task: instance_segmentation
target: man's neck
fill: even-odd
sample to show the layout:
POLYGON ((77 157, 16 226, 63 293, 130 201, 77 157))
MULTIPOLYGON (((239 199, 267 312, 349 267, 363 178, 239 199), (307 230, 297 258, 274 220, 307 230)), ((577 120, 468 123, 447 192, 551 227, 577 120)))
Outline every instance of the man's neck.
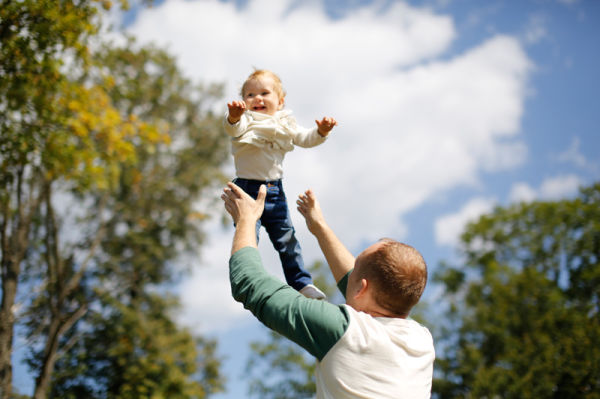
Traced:
POLYGON ((373 310, 371 311, 367 311, 368 314, 374 317, 398 318, 404 319, 408 316, 404 315, 397 315, 385 310, 380 311, 378 310, 373 310))
POLYGON ((373 304, 370 306, 365 306, 364 308, 358 309, 351 305, 355 310, 371 315, 373 317, 378 317, 395 318, 406 319, 408 315, 398 315, 385 309, 380 306, 373 304))

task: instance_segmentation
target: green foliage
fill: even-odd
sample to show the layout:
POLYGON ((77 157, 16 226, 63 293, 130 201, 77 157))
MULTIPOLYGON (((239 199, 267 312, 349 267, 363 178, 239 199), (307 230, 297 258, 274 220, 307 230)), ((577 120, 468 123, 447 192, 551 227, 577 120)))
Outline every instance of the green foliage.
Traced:
POLYGON ((111 193, 108 206, 114 211, 106 225, 106 238, 102 244, 106 258, 99 273, 100 278, 117 279, 131 286, 168 281, 175 275, 166 262, 188 249, 196 253, 198 244, 203 238, 199 223, 207 218, 206 208, 213 198, 203 194, 225 180, 219 168, 228 157, 227 142, 220 128, 220 122, 209 110, 220 94, 220 86, 207 87, 195 86, 180 74, 173 58, 163 51, 152 47, 133 50, 135 43, 131 40, 124 48, 106 48, 97 56, 97 61, 111 72, 109 79, 114 82, 108 92, 114 104, 124 113, 139 121, 159 127, 168 134, 170 145, 150 146, 141 145, 136 147, 136 166, 123 165, 119 182, 111 193), (205 201, 204 209, 197 207, 200 199, 205 201))
POLYGON ((435 278, 446 287, 448 304, 447 323, 438 335, 437 378, 434 383, 434 391, 439 398, 474 397, 534 398, 600 398, 600 327, 598 287, 600 283, 600 183, 582 190, 580 195, 572 200, 524 203, 507 208, 499 208, 467 227, 462 237, 465 267, 444 266, 435 278))
MULTIPOLYGON (((66 178, 86 186, 97 180, 98 186, 105 186, 109 178, 104 175, 114 173, 114 160, 124 160, 131 151, 131 138, 134 134, 144 132, 144 128, 121 118, 120 114, 114 110, 100 87, 88 87, 68 80, 64 70, 85 70, 89 62, 88 39, 98 31, 98 1, 28 1, 3 1, 0 10, 0 36, 2 43, 0 50, 0 125, 2 132, 0 147, 2 155, 0 166, 0 181, 5 185, 16 184, 20 174, 26 172, 29 177, 50 180, 66 178), (71 58, 70 65, 65 65, 65 58, 71 58)), ((8 189, 2 195, 9 196, 13 191, 8 189)))
POLYGON ((177 305, 176 300, 150 294, 140 309, 121 304, 109 297, 105 298, 106 303, 101 312, 93 312, 85 323, 93 329, 93 333, 80 336, 69 356, 65 356, 58 362, 51 396, 59 398, 154 398, 205 398, 210 393, 222 388, 218 370, 219 363, 214 358, 215 343, 211 341, 195 341, 189 331, 179 328, 169 316, 177 305))
POLYGON ((181 76, 174 59, 162 50, 152 47, 135 50, 135 43, 131 40, 126 47, 116 48, 105 46, 92 60, 103 68, 90 76, 93 80, 109 82, 106 93, 121 114, 130 115, 130 119, 155 128, 156 136, 169 135, 162 145, 146 145, 143 141, 134 148, 135 164, 121 163, 118 181, 108 188, 109 196, 99 193, 88 193, 83 199, 92 204, 100 204, 106 197, 104 229, 89 275, 93 292, 90 296, 91 309, 73 332, 85 338, 72 348, 64 362, 57 363, 57 377, 53 382, 54 396, 59 397, 103 397, 122 398, 145 397, 202 398, 223 389, 223 379, 218 370, 220 363, 215 356, 215 342, 204 342, 196 348, 190 332, 176 328, 172 319, 177 303, 173 298, 167 304, 154 294, 156 287, 175 281, 184 272, 175 260, 188 250, 196 254, 203 237, 201 223, 207 215, 196 205, 205 192, 223 181, 219 167, 228 156, 226 140, 220 129, 220 122, 208 109, 221 93, 217 86, 207 88, 196 86, 181 76), (84 369, 80 369, 82 360, 86 362, 84 369))
POLYGON ((269 330, 269 341, 265 343, 259 342, 251 342, 252 357, 248 360, 247 368, 248 374, 254 377, 250 380, 249 391, 251 397, 279 399, 304 398, 313 398, 316 391, 316 385, 314 377, 316 366, 315 359, 307 355, 305 351, 281 335, 269 330))
POLYGON ((88 44, 98 32, 102 10, 112 7, 109 0, 59 1, 38 0, 0 1, 0 183, 0 237, 2 261, 2 304, 0 310, 0 398, 11 397, 13 331, 15 324, 23 325, 29 349, 28 362, 36 378, 34 398, 43 398, 50 390, 60 397, 141 397, 179 397, 202 398, 223 388, 214 342, 197 339, 173 322, 178 300, 168 296, 166 287, 185 272, 176 261, 188 250, 196 255, 203 238, 202 223, 207 217, 213 196, 204 194, 223 182, 219 167, 228 157, 226 137, 209 108, 221 94, 219 86, 197 86, 182 76, 171 56, 153 46, 135 50, 133 39, 123 49, 107 45, 93 54, 88 44), (120 374, 110 372, 108 365, 120 365, 120 374))
MULTIPOLYGON (((48 333, 58 335, 86 310, 81 306, 67 310, 64 298, 72 295, 80 274, 68 268, 74 264, 59 252, 58 223, 52 202, 53 188, 60 184, 81 192, 106 189, 118 176, 118 163, 134 161, 131 149, 135 140, 147 142, 151 146, 156 140, 148 140, 147 129, 122 117, 111 105, 100 87, 82 84, 68 77, 67 71, 85 71, 89 62, 88 41, 98 30, 100 6, 110 7, 109 1, 5 1, 0 2, 0 182, 0 231, 2 279, 2 302, 0 308, 0 398, 11 396, 12 365, 11 358, 14 325, 18 316, 14 312, 18 287, 23 281, 22 269, 28 257, 44 261, 31 273, 48 281, 40 285, 54 288, 51 317, 48 333), (63 285, 58 277, 68 274, 75 279, 63 285), (45 263, 48 271, 44 274, 39 267, 45 263)), ((40 378, 46 381, 56 353, 55 340, 49 340, 45 355, 44 370, 40 370, 40 378)))

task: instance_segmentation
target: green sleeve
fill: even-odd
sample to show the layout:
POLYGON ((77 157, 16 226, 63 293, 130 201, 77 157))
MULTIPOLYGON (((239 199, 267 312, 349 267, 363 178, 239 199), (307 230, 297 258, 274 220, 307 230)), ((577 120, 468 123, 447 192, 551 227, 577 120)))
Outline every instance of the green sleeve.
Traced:
POLYGON ((233 298, 237 301, 243 303, 244 307, 252 312, 263 324, 298 344, 321 361, 332 346, 340 339, 347 329, 349 322, 349 316, 343 305, 334 305, 326 301, 307 298, 265 271, 258 250, 252 247, 245 247, 234 253, 229 262, 230 280, 233 298))
POLYGON ((346 293, 349 275, 350 275, 353 269, 352 269, 339 280, 337 284, 338 288, 344 297, 345 299, 346 297, 346 293))

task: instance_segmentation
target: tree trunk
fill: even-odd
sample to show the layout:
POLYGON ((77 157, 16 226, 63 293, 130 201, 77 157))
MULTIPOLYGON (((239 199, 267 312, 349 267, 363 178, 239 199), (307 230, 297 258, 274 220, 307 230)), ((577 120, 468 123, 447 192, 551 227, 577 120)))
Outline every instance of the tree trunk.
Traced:
POLYGON ((12 391, 12 359, 11 361, 13 338, 13 333, 15 321, 14 309, 21 263, 25 252, 27 232, 23 231, 11 240, 2 240, 2 302, 0 306, 0 399, 9 399, 12 391))
POLYGON ((16 294, 18 274, 18 269, 16 273, 10 262, 3 260, 2 269, 2 301, 0 309, 0 399, 10 399, 12 391, 12 364, 11 360, 12 350, 14 319, 13 311, 16 294))
MULTIPOLYGON (((47 398, 52 374, 56 361, 59 357, 58 351, 60 338, 67 331, 87 312, 87 306, 83 305, 78 309, 66 320, 61 323, 59 315, 53 316, 53 319, 44 351, 44 355, 42 367, 36 381, 33 398, 36 399, 43 399, 47 398)), ((69 348, 63 348, 64 352, 69 348)))
MULTIPOLYGON (((76 271, 71 258, 65 259, 60 250, 59 239, 60 235, 52 202, 52 191, 50 187, 46 191, 45 204, 46 208, 45 217, 46 237, 45 235, 47 272, 47 291, 49 300, 50 318, 46 342, 43 354, 42 365, 36 380, 33 399, 43 399, 47 397, 52 375, 56 361, 60 357, 59 350, 63 353, 69 350, 69 343, 60 349, 60 339, 76 322, 84 316, 87 311, 87 306, 84 302, 78 306, 77 310, 69 314, 67 309, 69 298, 75 291, 81 288, 80 283, 88 263, 99 246, 105 228, 100 228, 96 233, 95 238, 91 244, 88 255, 76 271)), ((99 206, 100 212, 103 208, 107 197, 103 196, 99 206)))
POLYGON ((29 200, 23 199, 23 175, 22 170, 17 174, 17 180, 14 198, 16 203, 16 210, 11 208, 10 200, 5 201, 2 205, 2 213, 0 221, 0 242, 2 254, 1 265, 2 302, 0 306, 0 399, 10 399, 12 392, 12 349, 15 318, 15 303, 21 266, 24 259, 29 242, 29 235, 32 217, 37 211, 43 197, 43 193, 47 188, 47 184, 42 184, 37 197, 30 195, 29 200))

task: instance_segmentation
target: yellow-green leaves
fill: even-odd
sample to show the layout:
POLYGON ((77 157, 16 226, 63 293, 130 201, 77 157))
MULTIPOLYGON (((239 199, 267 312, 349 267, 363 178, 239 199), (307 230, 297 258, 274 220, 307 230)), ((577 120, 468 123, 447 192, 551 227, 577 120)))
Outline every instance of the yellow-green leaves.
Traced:
POLYGON ((124 116, 112 105, 111 100, 103 88, 99 86, 86 87, 80 84, 67 82, 62 85, 63 88, 54 111, 63 116, 49 129, 46 139, 46 146, 42 150, 46 177, 52 180, 62 178, 72 182, 81 189, 93 187, 104 189, 115 183, 119 176, 121 167, 127 165, 132 166, 136 161, 136 146, 143 145, 149 148, 171 142, 165 127, 160 127, 140 121, 136 116, 124 116))
POLYGON ((183 77, 171 55, 154 47, 137 49, 133 42, 121 48, 89 46, 90 39, 97 34, 102 10, 127 1, 89 0, 21 0, 1 2, 0 13, 0 225, 3 300, 0 317, 0 399, 11 397, 11 348, 15 323, 20 324, 19 339, 37 343, 26 350, 31 373, 36 381, 34 396, 70 398, 203 397, 223 387, 213 343, 202 348, 190 334, 172 322, 171 307, 153 293, 163 293, 185 270, 177 261, 187 249, 197 252, 204 238, 201 226, 212 210, 197 206, 204 192, 221 179, 220 165, 229 157, 226 135, 220 130, 220 121, 209 112, 219 90, 205 90, 183 77), (24 311, 14 320, 13 307, 17 301, 16 288, 23 280, 40 289, 28 293, 24 311))

